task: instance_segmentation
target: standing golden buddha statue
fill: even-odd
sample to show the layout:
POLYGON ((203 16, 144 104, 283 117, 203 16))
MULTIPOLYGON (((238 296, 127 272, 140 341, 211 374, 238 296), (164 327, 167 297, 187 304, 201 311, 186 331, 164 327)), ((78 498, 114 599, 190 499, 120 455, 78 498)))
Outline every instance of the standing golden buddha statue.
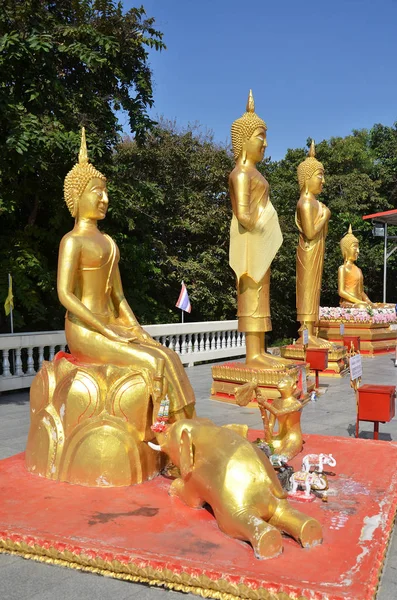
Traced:
POLYGON ((248 366, 267 369, 282 368, 288 361, 271 355, 265 352, 265 332, 271 331, 270 304, 270 265, 282 243, 282 237, 277 214, 269 198, 269 184, 257 169, 256 164, 262 161, 267 143, 266 137, 267 125, 254 111, 254 98, 250 90, 245 114, 234 122, 231 129, 232 146, 236 165, 229 177, 229 185, 233 214, 230 231, 230 265, 237 277, 238 331, 245 332, 246 346, 246 362, 248 366))
POLYGON ((330 343, 314 335, 315 324, 319 319, 320 296, 325 248, 325 241, 328 230, 328 224, 331 214, 329 208, 317 200, 317 195, 321 193, 325 181, 323 164, 315 158, 315 150, 314 141, 312 141, 308 156, 298 167, 297 171, 300 190, 300 197, 297 205, 295 219, 299 232, 299 240, 296 258, 296 295, 297 319, 300 323, 300 337, 297 343, 303 344, 302 331, 306 325, 309 336, 309 346, 330 347, 330 343))
POLYGON ((276 211, 269 198, 269 184, 255 166, 262 161, 267 143, 267 125, 254 111, 254 99, 250 89, 245 113, 232 124, 231 133, 233 151, 236 164, 229 177, 229 188, 233 214, 230 229, 230 240, 229 263, 236 276, 237 285, 238 331, 245 333, 246 353, 246 363, 232 362, 212 366, 213 383, 211 389, 211 398, 243 405, 249 403, 256 393, 255 388, 266 389, 267 397, 274 398, 280 395, 277 386, 281 378, 285 376, 286 370, 296 382, 299 368, 295 360, 273 355, 265 351, 265 332, 272 330, 270 312, 270 266, 283 240, 276 211))
POLYGON ((138 483, 156 475, 161 467, 158 456, 146 443, 156 437, 152 429, 161 410, 166 411, 170 422, 183 418, 194 416, 194 393, 178 355, 151 338, 139 324, 124 295, 118 264, 120 256, 118 248, 112 238, 98 229, 98 222, 105 218, 108 207, 107 179, 88 161, 84 127, 83 129, 79 161, 66 176, 64 185, 65 201, 75 222, 74 227, 61 241, 58 264, 58 297, 66 311, 65 332, 70 354, 61 353, 51 362, 44 362, 31 387, 31 424, 26 452, 27 470, 48 478, 93 486, 117 486, 138 483))

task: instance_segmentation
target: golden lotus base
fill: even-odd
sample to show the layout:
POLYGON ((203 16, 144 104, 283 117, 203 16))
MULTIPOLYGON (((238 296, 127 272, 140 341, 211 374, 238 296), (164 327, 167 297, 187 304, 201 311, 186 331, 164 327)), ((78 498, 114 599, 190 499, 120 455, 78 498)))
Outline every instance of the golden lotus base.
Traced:
MULTIPOLYGON (((391 353, 396 351, 397 335, 397 330, 391 329, 390 325, 386 327, 384 324, 366 323, 348 323, 344 322, 344 336, 356 336, 360 337, 360 351, 363 355, 372 356, 383 353, 391 353)), ((340 334, 340 321, 327 321, 319 321, 319 336, 332 342, 341 343, 342 338, 340 334)))
POLYGON ((159 473, 165 461, 145 443, 155 437, 150 428, 154 419, 149 376, 147 371, 109 365, 87 365, 77 362, 72 356, 65 353, 58 353, 52 362, 45 362, 33 381, 30 392, 30 413, 31 421, 26 450, 26 467, 30 473, 49 479, 95 487, 129 486, 152 478, 159 473))
MULTIPOLYGON (((251 383, 254 379, 257 381, 259 390, 265 390, 263 395, 270 399, 279 398, 280 394, 277 387, 281 380, 287 375, 298 381, 299 377, 299 372, 303 365, 298 365, 278 370, 266 369, 256 369, 248 367, 244 363, 234 362, 225 363, 212 366, 212 375, 213 379, 211 389, 211 399, 233 404, 237 404, 235 397, 236 390, 243 385, 247 383, 251 383)), ((308 382, 308 390, 310 391, 314 386, 313 382, 308 382)), ((257 401, 253 401, 246 406, 257 406, 257 401)), ((309 370, 306 367, 305 372, 306 379, 309 374, 309 370)))
MULTIPOLYGON (((349 373, 347 351, 345 347, 340 345, 334 345, 334 347, 329 350, 328 357, 328 368, 320 373, 322 376, 343 377, 349 373)), ((303 345, 297 344, 293 344, 291 345, 280 347, 281 355, 282 357, 299 361, 305 361, 305 353, 303 345)), ((319 333, 319 337, 325 337, 320 332, 319 333)))

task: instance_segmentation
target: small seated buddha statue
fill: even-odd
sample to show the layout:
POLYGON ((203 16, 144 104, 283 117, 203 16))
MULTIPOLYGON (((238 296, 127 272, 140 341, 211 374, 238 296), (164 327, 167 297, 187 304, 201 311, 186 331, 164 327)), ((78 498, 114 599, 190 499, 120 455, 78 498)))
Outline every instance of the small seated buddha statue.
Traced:
POLYGON ((178 355, 151 338, 139 324, 124 295, 119 269, 119 250, 112 238, 98 229, 98 222, 105 218, 108 207, 107 179, 88 161, 84 127, 83 129, 79 161, 66 176, 64 188, 66 205, 75 221, 74 227, 61 241, 58 265, 58 297, 66 310, 65 333, 71 355, 59 355, 51 362, 45 362, 31 386, 31 424, 26 453, 26 463, 29 471, 53 479, 94 486, 117 486, 138 483, 156 475, 161 467, 157 455, 146 443, 155 438, 154 426, 160 407, 166 400, 169 422, 194 416, 194 393, 178 355))
POLYGON ((297 205, 295 219, 299 234, 299 239, 296 257, 296 295, 297 319, 300 323, 298 344, 303 344, 302 332, 305 327, 308 329, 309 347, 330 347, 330 343, 314 334, 314 329, 319 317, 320 297, 325 249, 325 241, 328 231, 328 224, 331 214, 329 208, 317 199, 317 195, 321 193, 325 180, 323 164, 315 158, 315 147, 313 139, 308 156, 298 167, 297 172, 300 191, 300 197, 297 205))
POLYGON ((344 264, 339 267, 338 272, 338 293, 340 297, 340 306, 348 308, 366 308, 370 307, 375 308, 390 307, 394 308, 396 305, 390 304, 375 303, 371 301, 364 291, 364 281, 362 271, 355 263, 359 255, 359 241, 353 234, 351 224, 347 234, 341 239, 340 244, 341 251, 344 259, 344 264))
POLYGON ((254 98, 250 89, 245 113, 232 124, 231 133, 233 151, 236 165, 229 177, 229 188, 233 213, 230 231, 230 240, 229 263, 235 273, 237 281, 238 330, 245 333, 247 366, 262 369, 282 369, 292 362, 265 352, 265 332, 272 330, 270 314, 270 265, 283 241, 277 214, 269 198, 269 184, 256 167, 257 162, 262 161, 267 143, 266 134, 268 125, 255 113, 254 98))

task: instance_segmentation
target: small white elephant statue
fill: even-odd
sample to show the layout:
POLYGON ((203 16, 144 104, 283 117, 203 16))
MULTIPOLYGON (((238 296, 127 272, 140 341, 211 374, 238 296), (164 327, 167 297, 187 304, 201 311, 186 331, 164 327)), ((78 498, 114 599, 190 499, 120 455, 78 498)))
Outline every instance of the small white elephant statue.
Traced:
POLYGON ((326 490, 328 487, 328 482, 325 476, 319 474, 314 472, 301 471, 297 471, 291 476, 290 481, 292 487, 291 494, 296 494, 298 487, 305 488, 305 497, 310 497, 311 489, 320 490, 326 490))
POLYGON ((323 473, 323 465, 328 465, 332 467, 336 467, 336 460, 332 454, 325 454, 322 453, 318 454, 309 454, 304 457, 302 463, 302 471, 309 472, 311 469, 311 467, 315 467, 316 472, 323 473))

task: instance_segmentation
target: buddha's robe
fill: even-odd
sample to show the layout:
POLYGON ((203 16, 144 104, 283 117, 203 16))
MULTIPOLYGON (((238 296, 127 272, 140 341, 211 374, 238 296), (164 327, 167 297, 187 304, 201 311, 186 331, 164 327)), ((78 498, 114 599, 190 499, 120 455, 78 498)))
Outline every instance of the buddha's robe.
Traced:
POLYGON ((230 230, 229 264, 235 273, 237 279, 238 325, 239 331, 248 332, 262 332, 271 330, 270 307, 270 266, 282 242, 282 236, 277 214, 269 199, 269 185, 265 178, 254 168, 244 170, 235 170, 230 176, 230 192, 233 209, 233 215, 230 230), (237 215, 244 215, 255 223, 251 231, 247 229, 239 221, 237 215), (238 189, 232 182, 239 178, 238 189))
POLYGON ((348 296, 355 298, 355 302, 352 302, 351 298, 343 296, 343 290, 340 294, 340 305, 346 307, 352 307, 354 304, 359 303, 367 304, 364 293, 363 276, 361 269, 352 263, 348 268, 344 265, 338 268, 343 271, 344 290, 348 296))
MULTIPOLYGON (((327 231, 326 227, 322 228, 313 239, 308 239, 304 233, 298 207, 295 217, 295 221, 299 231, 299 239, 296 258, 296 296, 297 320, 301 322, 314 322, 318 320, 320 301, 320 295, 324 261, 325 241, 327 231)), ((322 210, 320 202, 316 200, 318 207, 318 219, 320 218, 322 210)))

